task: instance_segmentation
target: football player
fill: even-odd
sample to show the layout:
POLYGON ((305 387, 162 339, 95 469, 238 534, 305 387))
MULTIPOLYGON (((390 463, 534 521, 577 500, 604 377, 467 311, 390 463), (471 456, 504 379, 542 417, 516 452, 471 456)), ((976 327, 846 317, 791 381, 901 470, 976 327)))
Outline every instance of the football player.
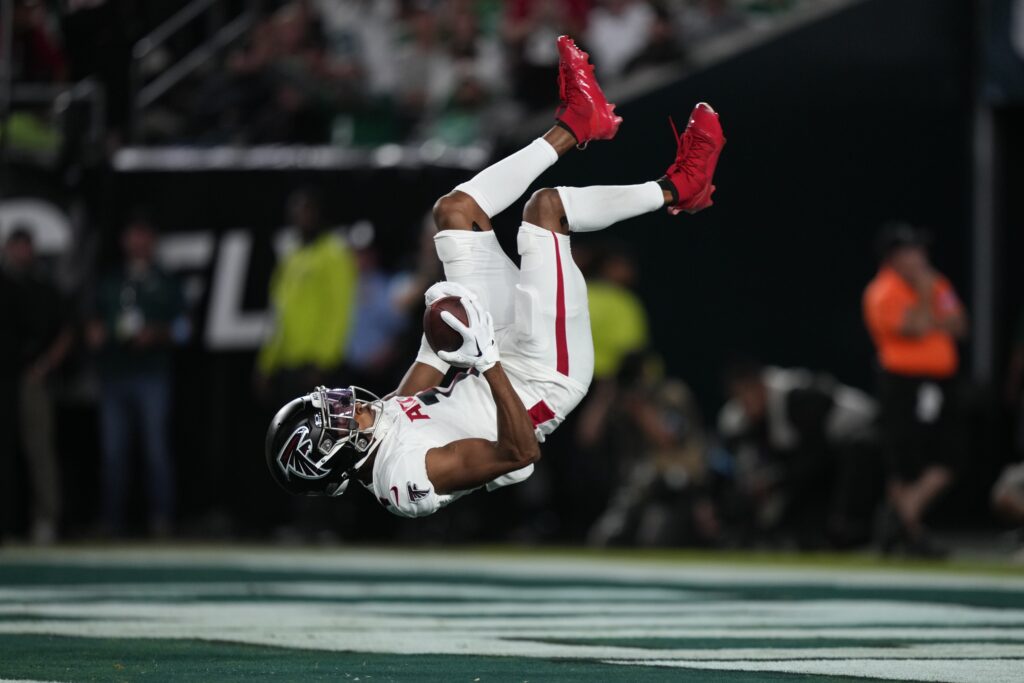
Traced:
POLYGON ((541 454, 540 444, 565 418, 588 392, 594 360, 585 281, 570 253, 570 233, 600 230, 619 221, 666 207, 671 214, 694 213, 711 205, 712 177, 725 140, 715 111, 705 103, 697 104, 678 143, 675 161, 660 179, 636 185, 550 188, 536 191, 525 205, 517 244, 522 264, 517 268, 500 247, 489 220, 514 202, 560 156, 591 141, 613 139, 621 122, 599 87, 586 54, 564 35, 558 39, 560 104, 553 127, 526 147, 487 168, 437 201, 433 213, 437 229, 435 245, 447 279, 426 290, 426 305, 446 296, 459 296, 468 318, 465 324, 447 311, 441 317, 463 337, 461 348, 435 353, 424 339, 417 358, 394 393, 383 399, 359 387, 319 388, 286 404, 273 419, 266 438, 266 458, 273 477, 288 491, 296 494, 338 496, 354 479, 370 490, 389 511, 408 518, 428 515, 482 486, 490 490, 527 479, 541 454), (451 365, 462 370, 447 387, 438 387, 451 365))

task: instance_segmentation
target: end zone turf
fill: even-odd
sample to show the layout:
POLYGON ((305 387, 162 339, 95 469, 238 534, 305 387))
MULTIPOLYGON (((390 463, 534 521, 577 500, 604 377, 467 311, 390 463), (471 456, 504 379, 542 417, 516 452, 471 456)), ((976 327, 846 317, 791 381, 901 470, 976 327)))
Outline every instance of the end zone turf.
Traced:
POLYGON ((599 681, 691 680, 696 681, 835 680, 1019 681, 1024 670, 1024 576, 994 572, 897 570, 835 560, 825 565, 728 557, 581 553, 366 550, 213 549, 142 547, 133 549, 10 550, 0 553, 0 677, 37 680, 146 679, 240 680, 270 674, 286 678, 380 681, 599 681))

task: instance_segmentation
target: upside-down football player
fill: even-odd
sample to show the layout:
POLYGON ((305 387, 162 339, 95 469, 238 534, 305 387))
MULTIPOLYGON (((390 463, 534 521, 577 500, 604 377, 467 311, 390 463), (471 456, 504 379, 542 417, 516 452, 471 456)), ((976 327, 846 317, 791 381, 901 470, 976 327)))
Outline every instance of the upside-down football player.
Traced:
POLYGON ((539 445, 582 400, 591 381, 594 359, 585 282, 570 253, 570 233, 600 230, 622 220, 666 207, 671 214, 699 211, 711 205, 712 178, 724 140, 716 112, 703 102, 695 107, 683 136, 678 136, 676 158, 662 178, 638 185, 540 189, 527 201, 518 235, 519 269, 502 251, 489 219, 509 206, 560 156, 593 140, 613 139, 621 122, 599 88, 587 55, 565 36, 559 38, 561 103, 553 128, 524 148, 484 170, 437 201, 433 213, 437 229, 435 244, 447 278, 425 292, 427 307, 444 297, 460 297, 466 323, 447 310, 439 316, 462 337, 456 350, 435 352, 424 338, 420 352, 396 391, 383 400, 359 387, 319 388, 286 404, 273 419, 266 438, 266 459, 275 479, 291 494, 338 496, 353 479, 366 486, 389 511, 401 516, 422 517, 483 486, 490 490, 526 480, 541 454, 539 445), (448 387, 437 387, 451 366, 462 369, 448 387))

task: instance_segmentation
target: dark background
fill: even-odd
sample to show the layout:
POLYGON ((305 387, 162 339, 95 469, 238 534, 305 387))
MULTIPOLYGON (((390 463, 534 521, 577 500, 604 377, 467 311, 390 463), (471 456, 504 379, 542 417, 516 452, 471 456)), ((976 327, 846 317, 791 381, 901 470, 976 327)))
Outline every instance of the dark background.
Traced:
MULTIPOLYGON (((726 358, 741 351, 769 363, 828 371, 843 381, 871 390, 874 385, 873 351, 861 317, 861 294, 877 267, 873 243, 877 227, 886 220, 903 219, 930 227, 935 236, 934 261, 971 306, 971 133, 973 104, 982 68, 974 4, 957 0, 878 0, 857 5, 620 107, 625 122, 617 139, 570 155, 540 179, 537 186, 631 183, 658 177, 673 158, 674 144, 667 116, 682 126, 693 103, 706 99, 718 109, 729 141, 718 168, 714 209, 693 216, 650 215, 617 226, 614 236, 632 245, 641 266, 640 292, 651 313, 652 337, 669 370, 693 388, 706 417, 715 415, 722 401, 720 373, 726 358)), ((257 236, 246 291, 246 304, 261 310, 273 260, 269 236, 283 224, 285 198, 296 186, 313 185, 322 191, 331 223, 372 220, 389 264, 398 265, 412 258, 423 216, 435 199, 471 173, 452 169, 334 171, 90 172, 76 187, 100 230, 100 257, 115 253, 117 228, 137 205, 146 205, 164 231, 249 229, 257 236)), ((199 519, 214 510, 272 524, 279 495, 265 475, 261 447, 266 416, 250 397, 253 352, 208 353, 203 347, 204 299, 197 310, 194 342, 177 356, 175 420, 182 514, 199 519)), ((1023 110, 1007 104, 997 111, 1001 176, 999 226, 997 365, 1002 369, 1022 286, 1020 270, 1022 205, 1019 154, 1024 152, 1023 110)), ((511 491, 475 497, 415 528, 379 514, 370 496, 349 496, 331 511, 356 539, 396 530, 410 540, 474 527, 482 510, 500 511, 511 491), (376 517, 369 527, 352 522, 365 512, 376 517)), ((974 467, 959 488, 967 513, 955 521, 967 524, 987 521, 986 488, 1009 452, 990 387, 977 387, 974 467)), ((64 475, 71 482, 96 477, 95 428, 88 407, 67 405, 69 430, 61 434, 63 453, 74 453, 64 475)), ((494 222, 507 243, 518 222, 519 203, 494 222)), ((93 485, 65 487, 77 497, 68 507, 87 511, 93 485)), ((499 144, 496 158, 528 140, 508 139, 499 144)))

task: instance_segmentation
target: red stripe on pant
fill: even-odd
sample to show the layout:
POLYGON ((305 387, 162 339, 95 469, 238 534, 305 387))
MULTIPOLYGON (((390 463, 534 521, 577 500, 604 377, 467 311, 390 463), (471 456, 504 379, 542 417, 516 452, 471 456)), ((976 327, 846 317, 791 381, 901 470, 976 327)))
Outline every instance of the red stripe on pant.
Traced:
POLYGON ((556 348, 556 368, 559 373, 568 376, 569 372, 569 361, 566 334, 565 307, 565 292, 563 272, 558 241, 558 233, 551 231, 554 242, 557 281, 556 292, 556 315, 555 326, 556 348))

